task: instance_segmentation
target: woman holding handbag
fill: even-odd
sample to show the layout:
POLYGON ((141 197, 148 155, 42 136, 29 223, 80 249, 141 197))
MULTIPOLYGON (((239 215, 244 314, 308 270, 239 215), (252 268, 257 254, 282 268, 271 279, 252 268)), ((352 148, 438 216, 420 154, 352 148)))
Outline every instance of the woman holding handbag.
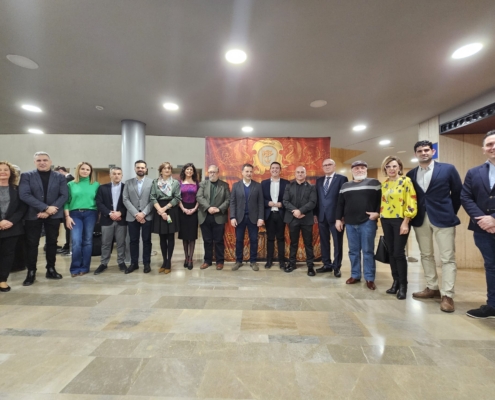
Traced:
POLYGON ((400 159, 395 156, 387 156, 384 160, 381 167, 382 171, 387 178, 382 184, 382 195, 380 211, 381 222, 385 241, 389 256, 391 271, 393 279, 393 285, 385 292, 391 294, 396 294, 398 299, 402 300, 406 298, 407 288, 407 261, 405 253, 405 249, 410 231, 409 221, 417 215, 417 202, 416 193, 412 181, 407 177, 403 176, 403 165, 400 159))

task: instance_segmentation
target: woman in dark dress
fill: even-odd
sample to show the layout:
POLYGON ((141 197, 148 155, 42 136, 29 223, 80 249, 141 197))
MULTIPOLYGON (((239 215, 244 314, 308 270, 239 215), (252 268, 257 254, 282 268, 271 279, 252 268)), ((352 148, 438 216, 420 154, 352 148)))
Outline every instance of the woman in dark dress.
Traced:
POLYGON ((198 203, 196 200, 196 195, 198 191, 199 185, 197 173, 195 166, 191 162, 184 165, 180 174, 180 183, 181 197, 182 199, 179 205, 182 211, 180 214, 180 224, 181 228, 178 237, 183 240, 184 253, 185 255, 184 267, 190 270, 193 268, 193 256, 195 247, 195 243, 198 237, 198 203))
POLYGON ((168 162, 164 162, 159 167, 159 171, 160 177, 154 180, 152 186, 150 196, 151 201, 155 209, 153 216, 152 229, 153 233, 159 234, 161 251, 163 259, 163 263, 158 272, 167 274, 171 272, 171 261, 175 245, 175 233, 180 230, 178 206, 181 200, 180 191, 180 185, 178 181, 172 177, 172 165, 168 162))
POLYGON ((12 164, 6 161, 0 161, 0 292, 6 292, 10 291, 7 281, 9 275, 14 261, 16 245, 18 238, 24 231, 22 219, 27 209, 27 205, 19 199, 19 194, 17 184, 17 174, 12 164))

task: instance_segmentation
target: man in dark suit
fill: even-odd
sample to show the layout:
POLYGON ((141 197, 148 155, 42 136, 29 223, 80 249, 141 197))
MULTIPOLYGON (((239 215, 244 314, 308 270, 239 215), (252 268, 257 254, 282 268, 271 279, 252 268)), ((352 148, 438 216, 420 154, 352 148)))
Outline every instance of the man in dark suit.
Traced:
POLYGON ((307 276, 315 276, 314 265, 313 238, 312 232, 314 221, 313 211, 316 206, 317 200, 316 187, 306 182, 306 169, 302 166, 296 167, 296 179, 286 186, 283 198, 283 203, 286 209, 284 220, 289 226, 290 240, 290 250, 289 265, 285 267, 285 272, 291 273, 296 267, 296 256, 299 240, 300 232, 302 234, 306 255, 306 261, 308 268, 307 276))
POLYGON ((480 307, 480 308, 467 311, 466 315, 475 318, 495 318, 495 129, 487 133, 483 141, 483 152, 489 159, 481 165, 471 169, 467 173, 464 183, 461 195, 461 199, 462 205, 470 218, 468 229, 474 231, 473 235, 475 243, 483 257, 486 277, 487 289, 487 304, 480 307))
POLYGON ((125 262, 125 244, 127 233, 126 209, 123 203, 123 197, 124 185, 122 182, 122 169, 119 167, 111 167, 110 172, 111 182, 100 186, 97 193, 96 200, 97 207, 100 214, 100 221, 102 234, 101 257, 101 265, 95 270, 94 274, 97 275, 107 269, 107 265, 110 259, 114 237, 117 245, 117 261, 120 271, 125 271, 126 267, 125 262))
POLYGON ((285 208, 283 205, 283 197, 285 189, 289 181, 280 177, 281 168, 281 164, 277 162, 272 162, 270 168, 271 178, 262 181, 261 184, 263 193, 265 214, 265 223, 267 235, 267 261, 264 267, 268 269, 273 265, 273 261, 275 242, 275 238, 277 239, 279 264, 281 269, 285 269, 285 225, 284 218, 285 208))
POLYGON ((325 159, 322 164, 325 176, 317 179, 316 184, 316 188, 318 200, 315 210, 314 222, 318 224, 323 266, 315 271, 318 273, 333 272, 335 277, 341 277, 341 267, 343 255, 343 241, 344 229, 340 233, 335 226, 336 218, 335 218, 339 194, 342 185, 348 181, 347 177, 335 173, 335 161, 331 159, 325 159), (333 238, 334 256, 334 262, 331 261, 330 241, 330 234, 333 238))
MULTIPOLYGON (((70 254, 71 231, 67 226, 65 222, 65 218, 64 216, 63 226, 64 224, 65 232, 65 244, 62 248, 57 250, 57 253, 66 254, 70 254)), ((64 166, 58 166, 54 168, 54 171, 57 172, 65 177, 67 183, 71 182, 74 178, 67 170, 64 166)))
POLYGON ((219 180, 219 168, 215 164, 208 167, 208 179, 200 183, 196 197, 198 204, 198 220, 202 233, 204 244, 204 262, 200 268, 205 269, 212 265, 213 259, 213 248, 215 245, 216 270, 223 270, 224 263, 225 244, 224 239, 225 225, 228 219, 228 210, 230 202, 230 191, 229 186, 226 182, 219 180))
POLYGON ((445 163, 436 162, 432 159, 435 153, 432 142, 426 140, 415 143, 414 150, 420 165, 406 174, 412 180, 417 194, 418 210, 417 216, 412 220, 411 224, 414 228, 421 255, 421 260, 425 275, 427 286, 423 291, 414 293, 412 297, 418 299, 441 298, 440 309, 445 312, 453 312, 455 308, 453 298, 455 293, 454 289, 456 277, 455 244, 455 226, 460 224, 460 220, 456 215, 461 205, 460 195, 462 188, 462 184, 459 174, 453 165, 445 163), (434 255, 433 237, 438 246, 442 263, 442 284, 440 289, 434 255))
POLYGON ((263 195, 261 187, 259 183, 252 180, 253 166, 250 164, 244 164, 242 168, 242 173, 243 179, 234 183, 230 199, 230 215, 231 225, 235 228, 236 236, 236 262, 232 269, 233 271, 237 270, 242 266, 243 258, 244 238, 246 227, 248 231, 250 246, 250 266, 255 271, 259 270, 257 263, 258 239, 258 228, 263 225, 264 211, 263 195))
POLYGON ((25 216, 25 232, 27 253, 26 262, 28 270, 26 279, 23 283, 24 287, 31 285, 35 282, 38 250, 42 227, 44 227, 46 238, 46 279, 62 279, 62 275, 57 272, 55 268, 58 235, 61 221, 63 217, 63 207, 68 198, 67 182, 63 176, 51 170, 52 161, 46 152, 37 152, 34 156, 35 170, 22 173, 19 188, 20 199, 29 206, 28 210, 25 216))
POLYGON ((135 164, 136 177, 126 181, 123 190, 123 202, 127 211, 126 216, 126 220, 128 224, 130 244, 131 262, 130 266, 125 271, 126 274, 131 273, 139 268, 138 264, 139 256, 139 242, 141 237, 143 244, 143 263, 144 267, 143 272, 148 273, 152 271, 150 266, 152 246, 151 238, 152 224, 152 214, 153 206, 150 199, 150 194, 153 180, 146 176, 148 170, 146 162, 142 160, 137 160, 135 164))

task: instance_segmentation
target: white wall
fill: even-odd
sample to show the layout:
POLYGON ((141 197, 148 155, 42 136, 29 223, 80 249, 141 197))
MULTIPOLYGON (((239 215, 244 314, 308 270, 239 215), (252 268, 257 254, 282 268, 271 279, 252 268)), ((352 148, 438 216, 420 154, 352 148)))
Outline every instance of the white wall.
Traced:
MULTIPOLYGON (((62 165, 73 170, 80 161, 88 161, 96 168, 107 168, 109 164, 121 165, 121 137, 117 135, 49 135, 17 134, 15 135, 0 135, 0 160, 7 160, 19 166, 23 172, 34 168, 33 159, 33 154, 38 151, 45 151, 50 154, 54 165, 62 165)), ((169 161, 175 166, 192 162, 199 168, 204 168, 205 158, 205 138, 192 138, 157 136, 146 136, 146 160, 150 170, 150 176, 155 177, 157 168, 162 161, 169 161)))

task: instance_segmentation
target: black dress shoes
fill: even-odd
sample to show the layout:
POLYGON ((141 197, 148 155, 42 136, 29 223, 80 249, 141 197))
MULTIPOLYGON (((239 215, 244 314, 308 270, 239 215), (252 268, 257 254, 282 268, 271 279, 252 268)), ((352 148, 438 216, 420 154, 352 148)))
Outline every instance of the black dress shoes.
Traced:
POLYGON ((136 264, 132 264, 125 270, 125 274, 128 274, 133 272, 134 271, 139 269, 138 265, 136 264))
POLYGON ((265 269, 269 269, 271 268, 273 264, 272 261, 267 261, 264 267, 265 269))
POLYGON ((103 272, 103 271, 107 269, 107 266, 103 264, 102 264, 94 271, 94 275, 98 275, 103 272))
POLYGON ((23 283, 23 286, 29 286, 33 284, 35 280, 36 276, 36 271, 34 270, 29 270, 27 274, 27 276, 23 283))
POLYGON ((286 273, 290 273, 294 271, 296 268, 297 270, 297 266, 295 265, 288 264, 284 269, 284 270, 286 273))
POLYGON ((55 280, 62 279, 62 275, 57 272, 54 267, 49 267, 51 268, 47 268, 46 277, 48 279, 53 279, 55 280))
POLYGON ((120 264, 118 266, 120 271, 123 272, 127 269, 127 267, 125 263, 120 264))
POLYGON ((144 264, 144 267, 143 272, 146 273, 150 273, 151 271, 151 269, 150 264, 144 264))
POLYGON ((406 299, 407 289, 407 285, 400 284, 399 287, 397 294, 397 299, 402 300, 406 299))
POLYGON ((394 280, 390 289, 386 290, 386 293, 389 294, 397 294, 397 293, 399 289, 399 282, 398 280, 394 280))
POLYGON ((307 275, 310 276, 315 276, 316 274, 314 268, 315 267, 310 266, 312 267, 308 267, 308 270, 307 275))
POLYGON ((0 292, 9 292, 11 290, 10 286, 8 286, 5 288, 0 287, 0 292))
POLYGON ((317 273, 322 273, 331 272, 333 271, 333 267, 328 265, 325 265, 317 269, 316 270, 317 273))
POLYGON ((284 270, 286 267, 286 263, 284 262, 280 262, 280 269, 284 270))
POLYGON ((341 276, 341 274, 340 267, 334 267, 334 276, 338 278, 342 277, 341 276))

